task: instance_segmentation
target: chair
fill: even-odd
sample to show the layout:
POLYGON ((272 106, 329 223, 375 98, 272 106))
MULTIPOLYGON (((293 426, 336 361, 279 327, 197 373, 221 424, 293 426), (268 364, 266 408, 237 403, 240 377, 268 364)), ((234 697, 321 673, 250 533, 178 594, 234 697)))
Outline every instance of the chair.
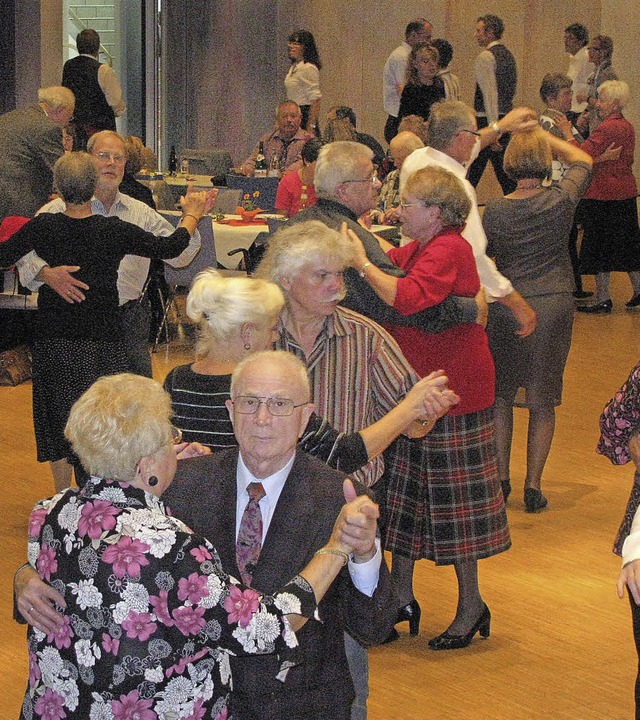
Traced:
POLYGON ((242 196, 242 191, 238 189, 223 188, 218 188, 218 194, 211 211, 212 213, 233 214, 236 208, 240 203, 242 196))
POLYGON ((212 147, 210 148, 185 148, 180 154, 180 159, 189 159, 189 173, 197 175, 209 175, 217 179, 212 184, 221 184, 218 180, 224 177, 232 165, 231 157, 228 151, 212 147))
MULTIPOLYGON (((165 300, 163 297, 163 315, 157 331, 152 352, 156 352, 163 330, 165 334, 165 342, 169 342, 167 317, 171 306, 175 306, 176 287, 190 287, 192 281, 198 272, 210 267, 217 267, 213 235, 212 218, 204 215, 198 227, 201 238, 201 248, 192 261, 186 266, 177 268, 164 263, 164 275, 170 292, 165 300)), ((181 218, 181 213, 168 211, 159 213, 173 225, 177 226, 181 218)))
POLYGON ((275 202, 279 179, 275 177, 249 177, 228 173, 226 179, 227 187, 241 190, 242 194, 249 194, 251 197, 257 190, 260 194, 257 203, 264 211, 273 212, 275 209, 275 202))

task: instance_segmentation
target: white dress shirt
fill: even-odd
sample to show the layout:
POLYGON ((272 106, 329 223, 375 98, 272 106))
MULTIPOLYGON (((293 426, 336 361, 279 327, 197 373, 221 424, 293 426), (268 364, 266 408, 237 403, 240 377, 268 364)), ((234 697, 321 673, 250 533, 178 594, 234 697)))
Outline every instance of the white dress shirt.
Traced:
POLYGON ((486 117, 489 125, 499 119, 499 111, 498 92, 496 76, 496 60, 494 55, 488 49, 502 43, 496 40, 488 44, 486 48, 476 57, 474 68, 475 78, 483 96, 485 112, 476 112, 477 117, 486 117))
MULTIPOLYGON (((138 226, 144 230, 158 236, 168 236, 175 231, 175 227, 158 213, 143 202, 118 192, 113 204, 107 212, 101 201, 94 197, 91 202, 92 213, 110 217, 114 216, 138 226)), ((118 271, 117 285, 120 305, 132 300, 140 299, 149 271, 150 259, 132 255, 126 255, 121 262, 118 271)), ((30 290, 36 291, 43 283, 35 278, 46 264, 33 250, 16 263, 21 283, 30 290)), ((200 249, 201 239, 197 229, 191 238, 187 247, 178 257, 163 261, 174 267, 183 267, 189 264, 200 249)), ((37 214, 45 212, 52 213, 64 212, 66 205, 60 197, 43 206, 37 214)))
POLYGON ((306 105, 310 105, 315 101, 321 99, 322 95, 320 90, 319 71, 316 65, 312 63, 303 62, 299 62, 291 65, 284 81, 287 97, 287 99, 297 103, 299 106, 306 105))
MULTIPOLYGON (((120 83, 113 69, 106 63, 101 63, 98 69, 97 79, 98 83, 104 94, 107 102, 114 112, 116 117, 120 117, 126 110, 126 105, 124 101, 120 83)), ((80 55, 97 60, 96 56, 90 54, 82 53, 80 55)))
MULTIPOLYGON (((487 241, 478 209, 476 191, 466 177, 467 168, 446 154, 429 147, 416 149, 404 162, 401 169, 400 184, 401 192, 407 179, 413 172, 428 166, 438 166, 450 171, 460 179, 471 202, 471 209, 465 226, 461 235, 468 241, 472 248, 480 281, 489 296, 488 300, 503 297, 513 292, 513 287, 509 280, 498 271, 493 261, 486 254, 487 241)), ((468 164, 472 163, 479 151, 481 145, 478 140, 468 164)))
POLYGON ((392 52, 386 61, 383 72, 383 98, 384 110, 393 117, 397 117, 399 113, 401 93, 398 91, 398 87, 405 84, 406 78, 406 72, 409 56, 411 51, 411 47, 408 43, 404 42, 392 52))
MULTIPOLYGON (((250 483, 255 482, 261 483, 265 491, 265 495, 259 502, 263 525, 262 542, 264 542, 280 496, 295 459, 295 452, 284 467, 272 475, 266 478, 255 478, 243 461, 242 454, 239 454, 237 469, 236 537, 237 540, 240 527, 241 519, 249 499, 247 488, 250 483)), ((371 597, 377 586, 382 557, 379 541, 376 538, 376 553, 372 559, 364 563, 354 563, 351 559, 348 564, 348 568, 355 587, 364 594, 371 597)))
POLYGON ((587 102, 578 103, 576 99, 577 95, 582 94, 587 95, 589 91, 588 79, 595 69, 594 64, 589 61, 587 47, 585 46, 578 51, 575 55, 569 55, 569 67, 567 71, 567 75, 572 81, 573 96, 571 110, 573 112, 581 112, 587 108, 587 102))

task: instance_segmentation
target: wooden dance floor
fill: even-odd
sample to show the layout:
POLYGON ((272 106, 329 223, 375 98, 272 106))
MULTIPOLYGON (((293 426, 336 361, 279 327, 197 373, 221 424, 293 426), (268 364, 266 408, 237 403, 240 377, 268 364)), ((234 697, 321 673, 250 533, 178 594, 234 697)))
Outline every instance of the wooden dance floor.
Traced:
MULTIPOLYGON (((610 552, 633 478, 633 467, 615 467, 594 452, 598 436, 598 418, 603 405, 624 380, 637 361, 640 315, 623 311, 631 293, 626 276, 615 276, 613 285, 614 313, 610 316, 576 315, 574 338, 566 375, 564 403, 558 410, 556 435, 542 484, 550 506, 539 515, 524 514, 522 495, 526 441, 526 412, 517 410, 512 468, 513 492, 507 509, 514 544, 510 551, 480 563, 481 589, 493 616, 490 639, 476 639, 468 649, 448 652, 430 652, 425 641, 445 629, 455 613, 456 587, 453 570, 423 561, 416 565, 415 592, 423 610, 420 636, 409 637, 407 624, 400 625, 400 641, 371 650, 370 720, 532 720, 545 717, 557 720, 621 720, 633 717, 633 686, 636 664, 628 602, 619 600, 614 589, 620 561, 610 552)), ((4 488, 1 495, 0 552, 0 664, 3 679, 0 697, 0 719, 18 718, 27 675, 26 631, 11 620, 12 573, 26 558, 27 518, 34 503, 54 490, 48 467, 36 463, 32 424, 30 383, 14 388, 0 388, 0 474, 4 488)), ((161 381, 171 367, 190 360, 189 348, 175 343, 154 357, 154 374, 161 381)))

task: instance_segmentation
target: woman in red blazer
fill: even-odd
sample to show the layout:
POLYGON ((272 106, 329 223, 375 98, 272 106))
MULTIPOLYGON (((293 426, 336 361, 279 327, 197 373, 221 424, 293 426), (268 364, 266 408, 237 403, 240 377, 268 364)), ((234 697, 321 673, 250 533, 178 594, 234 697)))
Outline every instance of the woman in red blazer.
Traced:
POLYGON ((640 236, 636 203, 637 189, 636 181, 632 171, 635 145, 635 132, 633 126, 623 117, 622 112, 630 97, 628 85, 624 81, 612 80, 603 83, 599 88, 596 109, 602 122, 580 147, 594 158, 592 182, 584 197, 578 213, 584 229, 580 260, 580 273, 585 274, 596 274, 596 303, 576 308, 581 312, 594 313, 611 313, 613 306, 609 291, 610 271, 628 272, 634 293, 625 307, 632 308, 640 306, 640 236), (597 159, 612 144, 620 150, 619 158, 597 163, 597 159))

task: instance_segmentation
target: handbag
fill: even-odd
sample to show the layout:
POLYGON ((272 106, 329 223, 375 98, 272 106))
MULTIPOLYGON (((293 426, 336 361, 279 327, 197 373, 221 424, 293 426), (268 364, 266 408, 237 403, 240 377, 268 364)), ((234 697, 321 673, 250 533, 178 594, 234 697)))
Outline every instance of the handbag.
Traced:
POLYGON ((0 386, 15 386, 20 384, 31 378, 31 355, 26 345, 21 345, 17 347, 0 353, 0 386))

